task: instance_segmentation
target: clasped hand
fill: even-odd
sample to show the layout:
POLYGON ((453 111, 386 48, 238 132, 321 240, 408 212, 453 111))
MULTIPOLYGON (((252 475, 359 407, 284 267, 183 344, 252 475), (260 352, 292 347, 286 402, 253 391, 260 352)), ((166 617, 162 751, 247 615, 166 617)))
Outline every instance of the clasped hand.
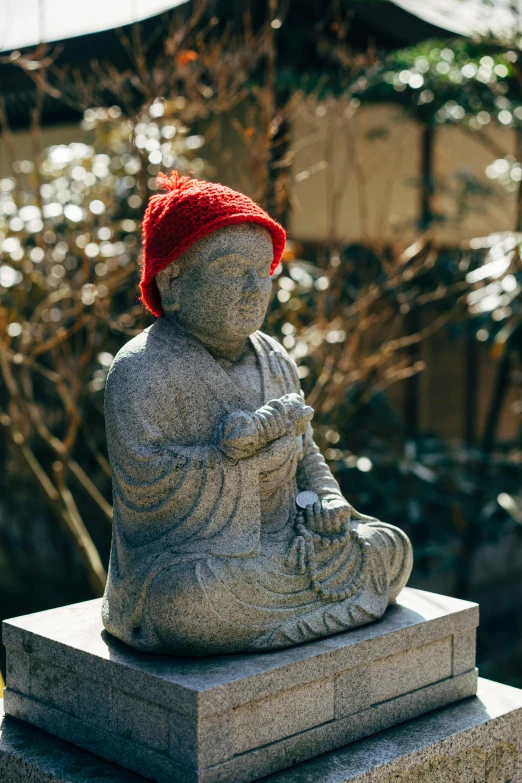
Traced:
POLYGON ((219 448, 231 459, 244 459, 252 456, 272 442, 289 436, 296 437, 303 435, 313 416, 313 409, 307 405, 302 397, 294 392, 277 399, 269 401, 266 405, 252 413, 239 411, 228 414, 219 424, 216 433, 215 441, 219 448))

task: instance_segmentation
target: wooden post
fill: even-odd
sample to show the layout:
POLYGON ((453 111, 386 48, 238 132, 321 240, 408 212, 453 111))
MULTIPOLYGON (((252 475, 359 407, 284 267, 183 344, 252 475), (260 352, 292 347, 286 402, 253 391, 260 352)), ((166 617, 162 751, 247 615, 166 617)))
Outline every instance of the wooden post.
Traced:
POLYGON ((419 228, 424 231, 430 228, 432 224, 434 216, 433 204, 434 190, 434 148, 435 130, 433 125, 427 123, 422 125, 421 130, 420 195, 419 224, 419 228))
MULTIPOLYGON (((433 206, 434 184, 434 146, 435 130, 431 124, 426 123, 421 126, 420 151, 420 165, 419 212, 418 225, 420 230, 424 231, 429 229, 432 224, 434 215, 433 206)), ((407 381, 405 399, 405 419, 408 435, 414 437, 419 429, 421 404, 420 406, 421 383, 420 374, 414 374, 407 381)), ((417 309, 409 313, 405 320, 406 328, 409 334, 417 332, 422 328, 422 313, 417 309)), ((410 361, 412 365, 421 359, 421 348, 419 344, 413 344, 409 351, 410 361)))
POLYGON ((470 446, 475 444, 477 435, 479 388, 480 377, 479 370, 479 353, 476 336, 471 335, 466 338, 465 355, 465 383, 464 406, 463 416, 464 420, 463 435, 465 443, 470 446))

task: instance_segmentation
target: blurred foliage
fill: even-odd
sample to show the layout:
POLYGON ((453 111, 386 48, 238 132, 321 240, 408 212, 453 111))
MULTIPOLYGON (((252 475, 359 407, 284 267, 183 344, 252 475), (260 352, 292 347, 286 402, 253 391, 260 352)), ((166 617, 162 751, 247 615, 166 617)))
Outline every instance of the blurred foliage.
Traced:
POLYGON ((186 170, 202 171, 204 163, 196 154, 204 139, 190 134, 164 103, 156 102, 132 123, 116 106, 85 111, 85 142, 54 146, 44 151, 40 161, 15 160, 13 176, 0 180, 0 237, 3 261, 0 267, 0 327, 3 335, 0 357, 5 392, 0 420, 67 532, 71 535, 88 570, 94 591, 102 592, 106 573, 69 486, 70 476, 109 521, 113 513, 105 498, 109 483, 100 476, 97 487, 84 467, 87 452, 106 476, 111 476, 103 444, 103 387, 113 357, 123 340, 139 332, 145 323, 143 310, 136 300, 140 249, 139 224, 143 202, 141 183, 145 177, 147 191, 155 190, 160 163, 186 170))
POLYGON ((367 80, 358 94, 366 100, 391 101, 405 106, 421 121, 440 123, 462 123, 475 132, 497 121, 502 126, 520 125, 522 121, 522 98, 520 90, 519 52, 465 39, 457 39, 449 41, 427 41, 391 54, 371 80, 367 80))
MULTIPOLYGON (((109 317, 108 304, 116 302, 124 311, 136 304, 135 285, 140 243, 139 227, 144 200, 140 179, 146 181, 145 194, 157 189, 155 178, 161 166, 199 173, 205 165, 196 152, 203 143, 202 136, 188 134, 188 129, 175 117, 170 116, 159 101, 134 123, 123 117, 118 107, 85 111, 85 143, 54 146, 44 151, 41 162, 18 160, 13 165, 14 175, 0 180, 0 227, 3 263, 0 269, 0 300, 9 349, 23 347, 26 353, 39 349, 62 328, 77 322, 79 313, 101 311, 102 317, 109 317), (25 316, 23 325, 11 320, 14 315, 25 316)), ((118 317, 112 308, 110 328, 125 330, 132 329, 139 307, 132 316, 118 317)), ((104 387, 93 380, 90 385, 94 391, 104 387)))
POLYGON ((276 279, 277 292, 269 315, 269 326, 300 365, 300 373, 308 401, 316 408, 315 427, 321 447, 351 501, 411 531, 421 571, 427 566, 453 573, 453 589, 460 574, 461 536, 467 524, 480 526, 483 540, 494 540, 506 529, 517 530, 518 519, 509 518, 497 500, 499 493, 517 492, 522 458, 522 444, 496 444, 495 457, 483 454, 480 446, 458 442, 447 444, 424 433, 413 439, 400 415, 391 407, 386 391, 390 384, 404 382, 425 368, 422 360, 413 363, 407 349, 457 320, 480 342, 490 341, 500 358, 507 332, 518 328, 519 304, 514 267, 520 264, 513 237, 495 236, 483 244, 504 249, 504 255, 495 252, 495 263, 482 251, 430 252, 429 244, 417 246, 396 268, 392 256, 386 262, 367 248, 350 246, 326 264, 324 258, 305 261, 297 259, 286 266, 276 279), (430 316, 425 331, 404 335, 404 316, 426 308, 430 316), (507 317, 509 326, 499 323, 507 317))
MULTIPOLYGON (((392 383, 409 383, 425 364, 407 353, 408 341, 394 335, 394 317, 399 319, 404 336, 404 316, 424 309, 430 326, 440 317, 440 329, 448 329, 458 318, 457 333, 487 344, 500 363, 517 351, 516 366, 520 366, 521 339, 518 282, 520 259, 516 238, 512 234, 483 238, 474 249, 437 253, 434 259, 423 247, 403 266, 400 280, 393 280, 393 258, 384 266, 381 257, 364 248, 350 246, 328 258, 308 248, 308 260, 298 258, 284 266, 276 281, 276 291, 267 325, 300 364, 300 375, 307 398, 315 408, 314 429, 317 441, 351 504, 407 531, 413 541, 415 557, 413 585, 482 602, 483 622, 479 637, 482 674, 522 685, 520 662, 522 626, 516 598, 522 571, 522 436, 505 443, 497 437, 498 422, 506 407, 506 395, 492 394, 484 431, 473 443, 457 439, 445 442, 429 433, 411 432, 386 393, 392 383), (357 307, 368 296, 367 277, 375 298, 362 317, 357 307), (513 622, 511 635, 506 632, 506 618, 513 622), (385 357, 387 346, 395 348, 385 357)), ((408 334, 410 338, 429 339, 430 334, 408 334)))

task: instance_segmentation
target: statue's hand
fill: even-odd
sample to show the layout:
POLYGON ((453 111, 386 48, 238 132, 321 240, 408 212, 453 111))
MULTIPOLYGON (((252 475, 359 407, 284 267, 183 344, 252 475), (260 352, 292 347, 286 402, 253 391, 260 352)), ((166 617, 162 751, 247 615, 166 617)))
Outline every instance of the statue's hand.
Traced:
POLYGON ((219 424, 216 432, 215 441, 219 448, 231 459, 239 459, 251 457, 258 451, 274 441, 289 436, 296 437, 302 435, 306 430, 308 423, 313 417, 314 410, 305 403, 304 399, 299 395, 292 393, 271 401, 253 413, 238 411, 227 415, 219 424))
POLYGON ((343 498, 328 499, 324 499, 306 507, 304 512, 306 528, 321 534, 336 533, 340 532, 345 524, 350 522, 350 506, 343 498))
POLYGON ((261 427, 266 443, 287 435, 291 435, 295 437, 302 435, 306 430, 308 423, 312 420, 314 412, 312 408, 305 403, 304 398, 295 393, 289 393, 280 398, 271 400, 264 406, 256 411, 255 416, 261 427))
POLYGON ((314 410, 305 403, 304 399, 298 394, 292 393, 271 401, 252 413, 238 411, 227 415, 220 423, 217 429, 215 440, 219 448, 231 459, 240 459, 249 457, 270 443, 286 436, 298 437, 304 433, 313 416, 314 410))
POLYGON ((263 445, 260 428, 253 415, 245 412, 238 411, 228 415, 222 420, 218 426, 215 437, 216 445, 231 459, 242 459, 250 457, 256 453, 263 445))
POLYGON ((308 424, 312 419, 314 414, 313 408, 307 404, 302 396, 295 393, 285 395, 282 400, 287 408, 294 430, 294 434, 297 436, 303 435, 306 431, 308 424))

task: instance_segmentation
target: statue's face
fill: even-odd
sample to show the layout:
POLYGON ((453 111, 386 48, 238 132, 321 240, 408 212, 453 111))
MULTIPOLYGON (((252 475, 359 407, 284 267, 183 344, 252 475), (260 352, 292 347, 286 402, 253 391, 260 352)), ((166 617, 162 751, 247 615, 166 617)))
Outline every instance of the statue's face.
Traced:
POLYGON ((156 279, 167 318, 174 315, 185 329, 194 335, 217 345, 236 342, 249 336, 261 327, 268 307, 271 290, 270 268, 273 258, 273 249, 271 236, 268 230, 260 226, 244 223, 220 229, 196 242, 180 257, 159 274, 156 279))

